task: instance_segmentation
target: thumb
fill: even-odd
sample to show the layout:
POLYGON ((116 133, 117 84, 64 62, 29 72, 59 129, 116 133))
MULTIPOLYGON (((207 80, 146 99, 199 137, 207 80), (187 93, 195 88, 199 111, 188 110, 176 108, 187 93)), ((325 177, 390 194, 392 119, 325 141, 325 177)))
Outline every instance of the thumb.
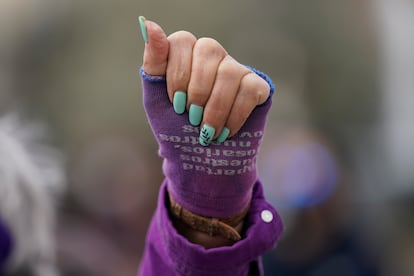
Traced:
POLYGON ((147 74, 152 75, 165 75, 167 66, 169 47, 169 43, 166 34, 160 26, 154 22, 147 20, 142 16, 139 17, 139 22, 144 41, 145 41, 145 48, 143 58, 143 69, 147 74))

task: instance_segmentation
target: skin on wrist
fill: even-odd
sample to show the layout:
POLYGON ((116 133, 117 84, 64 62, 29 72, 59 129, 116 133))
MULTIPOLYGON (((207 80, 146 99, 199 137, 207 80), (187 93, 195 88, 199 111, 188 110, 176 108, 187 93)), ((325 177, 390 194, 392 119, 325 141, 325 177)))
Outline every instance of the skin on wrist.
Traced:
MULTIPOLYGON (((230 240, 220 236, 212 236, 206 233, 199 231, 193 229, 184 223, 178 218, 172 217, 173 223, 177 231, 191 242, 197 244, 201 245, 207 249, 212 248, 225 246, 229 246, 233 245, 236 241, 230 240)), ((241 235, 243 228, 243 221, 234 227, 241 235)))

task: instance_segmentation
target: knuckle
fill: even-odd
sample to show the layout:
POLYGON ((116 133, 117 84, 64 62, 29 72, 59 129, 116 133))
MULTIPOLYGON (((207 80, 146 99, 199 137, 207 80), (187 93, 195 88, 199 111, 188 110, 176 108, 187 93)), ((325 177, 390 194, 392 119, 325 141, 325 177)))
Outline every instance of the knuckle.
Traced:
POLYGON ((226 62, 222 62, 219 67, 218 69, 218 73, 219 75, 223 75, 225 77, 229 77, 235 73, 237 71, 233 64, 226 62))
POLYGON ((196 97, 201 97, 199 96, 206 94, 202 92, 206 90, 204 86, 197 83, 191 82, 189 85, 188 92, 193 94, 196 97))
POLYGON ((171 72, 169 76, 170 78, 169 80, 171 85, 176 87, 180 87, 184 85, 183 84, 187 83, 189 78, 189 73, 185 70, 176 70, 172 72, 171 72))
POLYGON ((194 51, 198 54, 204 56, 215 56, 222 57, 224 56, 226 52, 219 42, 216 40, 212 38, 206 37, 204 37, 197 40, 194 47, 194 51))
POLYGON ((247 70, 239 64, 233 59, 229 56, 227 55, 226 57, 220 64, 217 71, 217 77, 220 78, 224 78, 230 80, 234 80, 238 79, 239 80, 241 79, 243 74, 246 74, 247 70))
POLYGON ((259 76, 260 82, 257 86, 257 93, 259 98, 258 100, 259 104, 264 102, 268 97, 270 93, 270 86, 265 80, 260 77, 259 76))
POLYGON ((254 72, 250 73, 244 78, 246 87, 249 90, 257 90, 260 86, 261 83, 260 82, 258 79, 258 78, 254 72))
POLYGON ((249 74, 245 75, 242 81, 242 84, 247 93, 255 102, 260 103, 267 99, 268 96, 270 92, 270 87, 268 83, 254 72, 250 72, 249 74))
POLYGON ((186 43, 192 43, 196 41, 196 37, 191 33, 187 31, 177 31, 169 36, 169 38, 168 38, 170 42, 174 42, 178 41, 186 43))

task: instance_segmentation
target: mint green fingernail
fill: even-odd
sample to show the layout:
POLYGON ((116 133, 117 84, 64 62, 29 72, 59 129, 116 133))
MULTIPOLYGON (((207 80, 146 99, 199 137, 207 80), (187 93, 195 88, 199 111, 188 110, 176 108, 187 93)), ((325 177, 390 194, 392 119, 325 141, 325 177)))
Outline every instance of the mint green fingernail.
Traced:
POLYGON ((138 20, 141 30, 144 42, 146 43, 148 42, 148 38, 147 31, 145 23, 146 18, 144 16, 140 16, 139 15, 138 20))
POLYGON ((212 127, 206 124, 204 124, 203 127, 200 132, 199 141, 202 146, 208 146, 211 142, 213 138, 215 133, 215 129, 212 127))
POLYGON ((187 95, 185 92, 181 91, 176 91, 174 94, 173 100, 173 104, 174 110, 177 114, 181 114, 185 112, 187 95))
POLYGON ((189 120, 191 125, 196 126, 200 125, 202 119, 204 107, 192 104, 191 103, 189 110, 189 120))
POLYGON ((225 141, 230 133, 230 130, 226 127, 224 127, 221 132, 219 136, 217 138, 217 142, 221 143, 225 141))

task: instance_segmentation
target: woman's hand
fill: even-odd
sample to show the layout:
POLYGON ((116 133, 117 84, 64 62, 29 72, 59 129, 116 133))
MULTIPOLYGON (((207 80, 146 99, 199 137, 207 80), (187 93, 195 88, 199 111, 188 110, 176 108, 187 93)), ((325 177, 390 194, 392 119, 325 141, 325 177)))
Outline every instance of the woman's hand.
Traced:
POLYGON ((262 138, 268 112, 271 106, 271 100, 267 101, 272 87, 270 79, 264 74, 252 70, 234 60, 216 40, 209 38, 197 38, 189 32, 181 31, 174 33, 167 37, 162 28, 155 23, 140 17, 140 23, 144 39, 146 43, 141 74, 143 91, 143 102, 148 121, 159 146, 158 154, 164 159, 163 172, 167 179, 165 183, 170 199, 171 211, 180 210, 173 218, 176 229, 191 241, 209 247, 232 244, 240 238, 244 217, 249 209, 254 186, 257 181, 256 162, 259 145, 262 138), (211 143, 214 138, 218 142, 211 143), (223 142, 229 137, 229 141, 223 142))
POLYGON ((160 26, 153 22, 140 17, 141 26, 146 43, 143 60, 143 69, 148 75, 166 76, 168 95, 170 100, 173 104, 175 112, 179 114, 188 111, 190 123, 195 126, 201 125, 201 132, 208 133, 207 139, 200 136, 200 143, 206 147, 214 138, 220 143, 237 133, 256 106, 265 102, 269 96, 270 90, 269 84, 254 72, 232 58, 223 47, 215 40, 211 38, 197 38, 191 33, 184 31, 179 31, 167 36, 160 26))

